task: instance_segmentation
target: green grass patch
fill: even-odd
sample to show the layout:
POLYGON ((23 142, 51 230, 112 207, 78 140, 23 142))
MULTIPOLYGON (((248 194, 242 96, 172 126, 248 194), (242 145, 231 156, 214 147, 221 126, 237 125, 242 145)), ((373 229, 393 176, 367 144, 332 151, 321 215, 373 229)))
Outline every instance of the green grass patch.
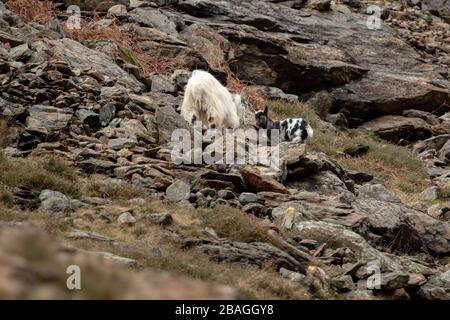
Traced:
POLYGON ((22 185, 36 191, 47 189, 61 192, 69 196, 77 198, 81 193, 78 183, 79 182, 75 172, 70 166, 61 160, 56 158, 35 158, 29 157, 25 159, 15 158, 8 158, 0 152, 0 186, 14 188, 22 185))
POLYGON ((130 50, 122 46, 118 45, 119 56, 120 56, 125 63, 128 63, 136 66, 140 68, 143 68, 143 64, 142 63, 139 59, 136 54, 135 54, 130 50))

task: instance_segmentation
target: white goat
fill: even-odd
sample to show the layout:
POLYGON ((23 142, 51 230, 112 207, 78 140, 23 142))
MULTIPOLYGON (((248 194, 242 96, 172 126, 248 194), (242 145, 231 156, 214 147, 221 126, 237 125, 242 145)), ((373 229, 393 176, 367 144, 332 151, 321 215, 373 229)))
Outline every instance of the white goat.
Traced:
POLYGON ((241 96, 237 94, 232 94, 216 79, 208 72, 200 70, 195 70, 192 75, 187 84, 181 109, 181 114, 187 122, 193 123, 200 120, 203 124, 207 123, 209 128, 215 128, 219 129, 226 128, 238 128, 240 123, 240 118, 243 119, 244 109, 241 96))

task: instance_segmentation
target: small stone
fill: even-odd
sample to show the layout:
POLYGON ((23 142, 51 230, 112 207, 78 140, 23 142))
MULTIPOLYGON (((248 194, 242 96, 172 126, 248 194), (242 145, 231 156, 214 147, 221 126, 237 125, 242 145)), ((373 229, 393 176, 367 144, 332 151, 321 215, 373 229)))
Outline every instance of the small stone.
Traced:
POLYGON ((177 180, 169 186, 166 190, 166 196, 169 201, 174 202, 179 202, 184 200, 188 200, 190 197, 190 186, 184 182, 180 180, 177 180))
POLYGON ((306 153, 306 144, 302 143, 302 144, 290 142, 283 142, 279 144, 279 150, 280 160, 288 165, 292 164, 297 163, 302 156, 306 153))
POLYGON ((381 290, 391 291, 393 290, 402 288, 408 283, 409 279, 409 275, 404 273, 398 272, 393 272, 389 273, 385 273, 381 274, 381 285, 380 283, 381 290))
POLYGON ((326 120, 336 126, 344 127, 348 127, 348 122, 347 117, 342 113, 341 112, 334 114, 330 114, 326 116, 326 120))
POLYGON ((171 81, 176 84, 179 90, 183 90, 187 84, 188 81, 191 76, 192 73, 190 71, 186 70, 175 70, 171 76, 171 81))
POLYGON ((200 190, 200 194, 201 193, 206 197, 210 197, 212 198, 216 196, 216 190, 211 188, 204 188, 200 190))
POLYGON ((137 145, 137 140, 132 138, 116 138, 114 139, 110 139, 108 142, 108 147, 114 150, 119 150, 125 148, 131 148, 137 145))
POLYGON ((110 260, 119 264, 127 267, 134 268, 137 266, 137 260, 132 259, 115 255, 111 253, 107 252, 88 252, 88 253, 93 255, 102 257, 102 258, 110 260))
POLYGON ((361 184, 372 181, 374 177, 370 174, 368 173, 350 170, 348 170, 347 173, 347 177, 351 179, 357 184, 361 184))
POLYGON ((395 289, 389 297, 390 299, 395 300, 410 300, 410 296, 409 295, 404 288, 398 288, 400 289, 395 289))
POLYGON ((133 154, 133 152, 129 151, 131 150, 124 148, 126 149, 122 149, 117 152, 117 154, 119 157, 128 158, 132 156, 133 154))
POLYGON ((443 288, 430 284, 426 283, 428 284, 422 285, 418 291, 417 290, 416 296, 422 299, 429 300, 449 300, 450 298, 450 294, 446 292, 447 291, 443 288))
POLYGON ((97 129, 101 127, 99 115, 93 111, 88 109, 79 109, 75 113, 82 123, 87 125, 91 128, 93 129, 97 129))
POLYGON ((249 203, 253 203, 257 202, 257 198, 256 194, 248 192, 244 192, 240 194, 239 199, 240 203, 243 205, 245 205, 249 203))
POLYGON ((332 279, 330 282, 331 286, 340 292, 346 292, 351 291, 355 289, 355 284, 354 284, 351 276, 349 275, 344 275, 332 279))
POLYGON ((228 205, 235 208, 241 208, 241 206, 240 202, 236 199, 230 199, 232 200, 228 200, 228 205))
POLYGON ((152 92, 171 93, 176 93, 177 89, 174 83, 171 81, 162 76, 158 75, 153 75, 151 79, 152 82, 151 89, 152 92))
POLYGON ((275 179, 272 175, 268 175, 262 172, 261 169, 253 166, 248 165, 240 168, 239 170, 242 177, 245 183, 250 190, 250 191, 257 192, 267 191, 287 194, 288 192, 287 188, 281 183, 275 179))
POLYGON ((230 200, 235 199, 235 196, 233 192, 229 190, 225 190, 225 189, 223 190, 219 190, 218 193, 218 197, 226 200, 230 200))
POLYGON ((29 112, 30 116, 26 120, 28 128, 34 130, 40 131, 45 130, 52 131, 56 131, 64 129, 67 125, 72 117, 71 110, 67 109, 62 109, 51 106, 38 105, 34 105, 29 108, 29 112))
POLYGON ((9 55, 11 59, 17 61, 21 61, 25 60, 31 56, 31 52, 29 47, 27 43, 20 45, 13 48, 9 51, 9 55))
POLYGON ((297 211, 292 207, 288 207, 283 214, 283 220, 281 226, 285 229, 291 229, 293 226, 294 220, 297 215, 297 211))
POLYGON ((420 195, 421 199, 424 201, 430 201, 437 200, 439 197, 439 189, 435 185, 424 190, 420 195))
POLYGON ((283 268, 280 268, 279 272, 282 277, 288 279, 293 282, 302 283, 304 283, 306 280, 306 276, 302 274, 297 272, 291 271, 282 267, 283 268))
POLYGON ((152 222, 150 223, 158 224, 164 226, 165 226, 169 225, 173 223, 173 219, 171 215, 167 213, 157 213, 153 214, 147 214, 144 216, 146 220, 152 222))
POLYGON ((442 147, 439 152, 439 157, 440 159, 448 164, 450 164, 450 140, 448 140, 442 147))
POLYGON ((108 237, 98 233, 89 231, 75 229, 70 232, 69 232, 67 236, 68 238, 79 239, 87 239, 101 241, 109 242, 114 241, 114 240, 108 237))
POLYGON ((136 218, 129 212, 124 212, 118 217, 118 221, 119 225, 134 226, 132 225, 136 224, 136 218))
POLYGON ((210 236, 215 239, 219 239, 219 237, 215 231, 215 230, 209 227, 206 227, 204 230, 206 234, 210 236))
POLYGON ((215 201, 211 203, 211 208, 213 208, 220 205, 226 205, 229 203, 224 199, 218 198, 220 199, 216 199, 215 201))
POLYGON ((408 284, 407 282, 408 287, 417 287, 421 286, 427 282, 427 280, 425 276, 421 274, 410 274, 409 277, 408 284))
POLYGON ((120 4, 112 6, 108 11, 108 13, 110 16, 119 17, 123 17, 127 16, 127 9, 125 5, 120 4))
POLYGON ((87 204, 79 200, 75 199, 71 199, 69 200, 71 205, 74 210, 78 209, 87 208, 88 206, 87 204))
POLYGON ((86 160, 79 163, 78 164, 82 169, 88 173, 107 173, 111 171, 118 166, 114 163, 110 161, 90 158, 86 160))
POLYGON ((133 119, 123 119, 120 124, 120 128, 127 132, 129 136, 138 136, 142 137, 147 135, 148 133, 147 129, 145 127, 139 120, 133 119))
POLYGON ((115 116, 116 112, 116 108, 114 104, 112 103, 108 103, 99 108, 99 116, 102 126, 107 126, 115 116))
POLYGON ((371 290, 355 290, 353 291, 347 292, 344 296, 345 299, 348 300, 373 300, 374 298, 373 294, 371 290))
POLYGON ((132 165, 133 163, 128 160, 128 159, 120 157, 120 158, 117 159, 117 165, 121 167, 124 167, 132 165))
POLYGON ((272 213, 271 214, 274 219, 278 218, 279 217, 283 216, 286 210, 286 208, 282 207, 277 207, 272 209, 272 213))
POLYGON ((361 7, 361 3, 360 0, 344 0, 343 3, 349 6, 354 8, 358 8, 361 7))
POLYGON ((331 0, 310 0, 309 4, 309 8, 310 7, 319 11, 323 11, 322 12, 331 10, 331 0))
POLYGON ((300 241, 299 244, 300 245, 309 249, 316 249, 319 245, 318 241, 311 239, 304 239, 300 241))
POLYGON ((71 204, 70 199, 65 195, 59 192, 50 190, 43 190, 39 196, 40 201, 41 199, 41 204, 40 209, 49 212, 53 214, 69 214, 73 212, 73 208, 71 204))
POLYGON ((377 261, 373 261, 363 265, 358 264, 354 267, 357 267, 355 274, 355 276, 359 279, 366 279, 374 274, 373 268, 370 266, 375 265, 376 265, 377 261))
POLYGON ((359 157, 367 153, 369 149, 369 146, 367 145, 359 144, 355 144, 355 145, 348 147, 344 149, 344 153, 349 155, 353 157, 359 157))
POLYGON ((249 213, 259 217, 262 217, 270 215, 270 209, 269 209, 265 207, 261 204, 257 203, 249 203, 243 207, 242 210, 243 211, 247 213, 249 213))
POLYGON ((111 100, 117 101, 125 103, 129 100, 128 94, 125 88, 121 86, 117 85, 116 86, 108 87, 103 87, 101 88, 100 97, 106 101, 111 100))

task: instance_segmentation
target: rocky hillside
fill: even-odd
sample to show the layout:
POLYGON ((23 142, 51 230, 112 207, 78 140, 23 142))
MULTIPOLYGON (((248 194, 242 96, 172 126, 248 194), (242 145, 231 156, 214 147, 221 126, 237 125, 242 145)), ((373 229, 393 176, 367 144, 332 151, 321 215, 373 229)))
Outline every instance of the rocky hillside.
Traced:
POLYGON ((272 299, 450 299, 450 97, 449 93, 450 11, 448 1, 412 0, 397 1, 263 0, 68 0, 64 1, 8 0, 0 2, 0 271, 0 298, 32 298, 272 299), (282 168, 269 176, 261 165, 177 165, 171 159, 174 129, 194 130, 178 113, 186 83, 193 69, 208 70, 233 92, 246 91, 247 106, 244 128, 254 127, 253 111, 269 104, 272 118, 305 117, 316 131, 306 145, 281 144, 282 168), (68 290, 66 268, 74 264, 82 269, 81 290, 68 290), (81 11, 66 10, 75 4, 81 11), (376 13, 368 16, 368 7, 376 13))

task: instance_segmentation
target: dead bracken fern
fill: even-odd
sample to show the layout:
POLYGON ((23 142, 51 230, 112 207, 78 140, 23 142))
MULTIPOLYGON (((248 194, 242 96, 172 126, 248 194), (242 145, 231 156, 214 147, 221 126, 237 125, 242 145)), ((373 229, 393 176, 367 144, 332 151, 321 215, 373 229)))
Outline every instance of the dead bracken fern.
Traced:
POLYGON ((28 0, 7 0, 5 3, 6 8, 11 11, 22 17, 26 22, 34 22, 42 24, 45 24, 51 20, 55 17, 54 11, 53 10, 52 1, 28 0))
POLYGON ((240 80, 236 77, 229 71, 228 76, 227 85, 230 91, 236 93, 245 92, 246 102, 249 107, 254 111, 259 110, 263 108, 265 103, 265 97, 260 92, 256 91, 253 86, 245 82, 240 80))
POLYGON ((77 41, 81 42, 91 40, 106 40, 115 42, 119 48, 118 56, 125 62, 135 65, 140 68, 143 75, 147 75, 152 73, 169 74, 175 70, 183 67, 183 63, 177 60, 165 58, 160 54, 150 54, 142 51, 137 44, 142 40, 136 32, 130 31, 127 32, 120 30, 119 26, 115 20, 108 26, 103 26, 98 22, 101 18, 95 15, 91 18, 81 18, 80 29, 69 29, 64 22, 62 26, 67 36, 77 41))

